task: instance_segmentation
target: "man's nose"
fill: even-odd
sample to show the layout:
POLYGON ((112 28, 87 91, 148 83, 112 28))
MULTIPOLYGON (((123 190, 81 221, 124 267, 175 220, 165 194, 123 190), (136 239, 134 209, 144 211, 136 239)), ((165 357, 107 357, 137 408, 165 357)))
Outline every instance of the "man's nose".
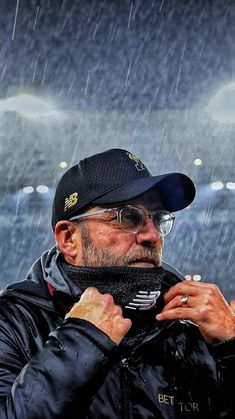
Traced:
POLYGON ((155 228, 152 220, 150 217, 146 217, 145 221, 142 227, 138 233, 136 235, 136 240, 138 244, 142 244, 144 242, 148 242, 152 244, 157 244, 155 243, 159 242, 163 243, 163 238, 161 234, 160 233, 160 228, 155 228))

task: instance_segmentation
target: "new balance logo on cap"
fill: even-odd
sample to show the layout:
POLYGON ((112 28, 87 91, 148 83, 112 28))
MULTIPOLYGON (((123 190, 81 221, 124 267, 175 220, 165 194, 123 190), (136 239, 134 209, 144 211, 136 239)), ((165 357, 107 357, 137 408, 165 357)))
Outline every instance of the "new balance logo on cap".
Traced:
POLYGON ((67 198, 65 198, 64 212, 65 211, 66 211, 70 208, 77 204, 78 200, 78 194, 79 193, 75 192, 73 193, 67 198))

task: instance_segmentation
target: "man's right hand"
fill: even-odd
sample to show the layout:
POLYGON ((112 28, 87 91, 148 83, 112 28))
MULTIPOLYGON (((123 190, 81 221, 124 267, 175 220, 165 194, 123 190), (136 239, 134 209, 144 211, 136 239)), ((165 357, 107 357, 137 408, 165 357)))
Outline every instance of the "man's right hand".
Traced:
POLYGON ((67 313, 66 318, 78 318, 86 320, 90 322, 109 336, 111 340, 117 344, 119 344, 130 329, 132 324, 131 320, 123 317, 121 307, 115 304, 113 298, 110 294, 101 294, 95 287, 90 287, 85 290, 80 299, 80 301, 73 306, 69 313, 67 313))

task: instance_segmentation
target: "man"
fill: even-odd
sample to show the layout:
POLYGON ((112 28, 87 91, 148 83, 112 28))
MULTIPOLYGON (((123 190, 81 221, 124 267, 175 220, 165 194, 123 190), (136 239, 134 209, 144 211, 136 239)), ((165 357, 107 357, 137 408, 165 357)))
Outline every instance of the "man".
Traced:
POLYGON ((0 418, 34 419, 129 418, 198 418, 202 419, 233 418, 233 389, 229 382, 235 372, 235 318, 231 308, 215 285, 184 280, 183 276, 161 260, 164 238, 172 229, 174 221, 173 213, 186 207, 194 200, 195 190, 193 182, 185 175, 178 172, 152 177, 142 162, 130 152, 120 149, 112 149, 85 159, 66 172, 58 183, 53 203, 52 223, 57 245, 37 260, 24 281, 10 285, 1 293, 0 310, 0 418))

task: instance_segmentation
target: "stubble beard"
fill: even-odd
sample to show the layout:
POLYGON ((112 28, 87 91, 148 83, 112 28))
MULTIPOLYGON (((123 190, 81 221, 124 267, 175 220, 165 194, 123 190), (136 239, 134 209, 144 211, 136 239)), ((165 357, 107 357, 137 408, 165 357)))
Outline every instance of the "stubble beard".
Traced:
POLYGON ((85 222, 78 224, 81 230, 82 244, 83 255, 81 259, 81 266, 85 266, 96 267, 101 266, 105 267, 110 266, 128 266, 129 264, 137 259, 146 258, 150 258, 154 260, 156 266, 160 266, 162 259, 162 249, 159 251, 154 248, 148 244, 138 246, 138 249, 131 249, 124 255, 117 256, 111 251, 105 248, 98 247, 94 245, 92 241, 87 227, 85 222))

